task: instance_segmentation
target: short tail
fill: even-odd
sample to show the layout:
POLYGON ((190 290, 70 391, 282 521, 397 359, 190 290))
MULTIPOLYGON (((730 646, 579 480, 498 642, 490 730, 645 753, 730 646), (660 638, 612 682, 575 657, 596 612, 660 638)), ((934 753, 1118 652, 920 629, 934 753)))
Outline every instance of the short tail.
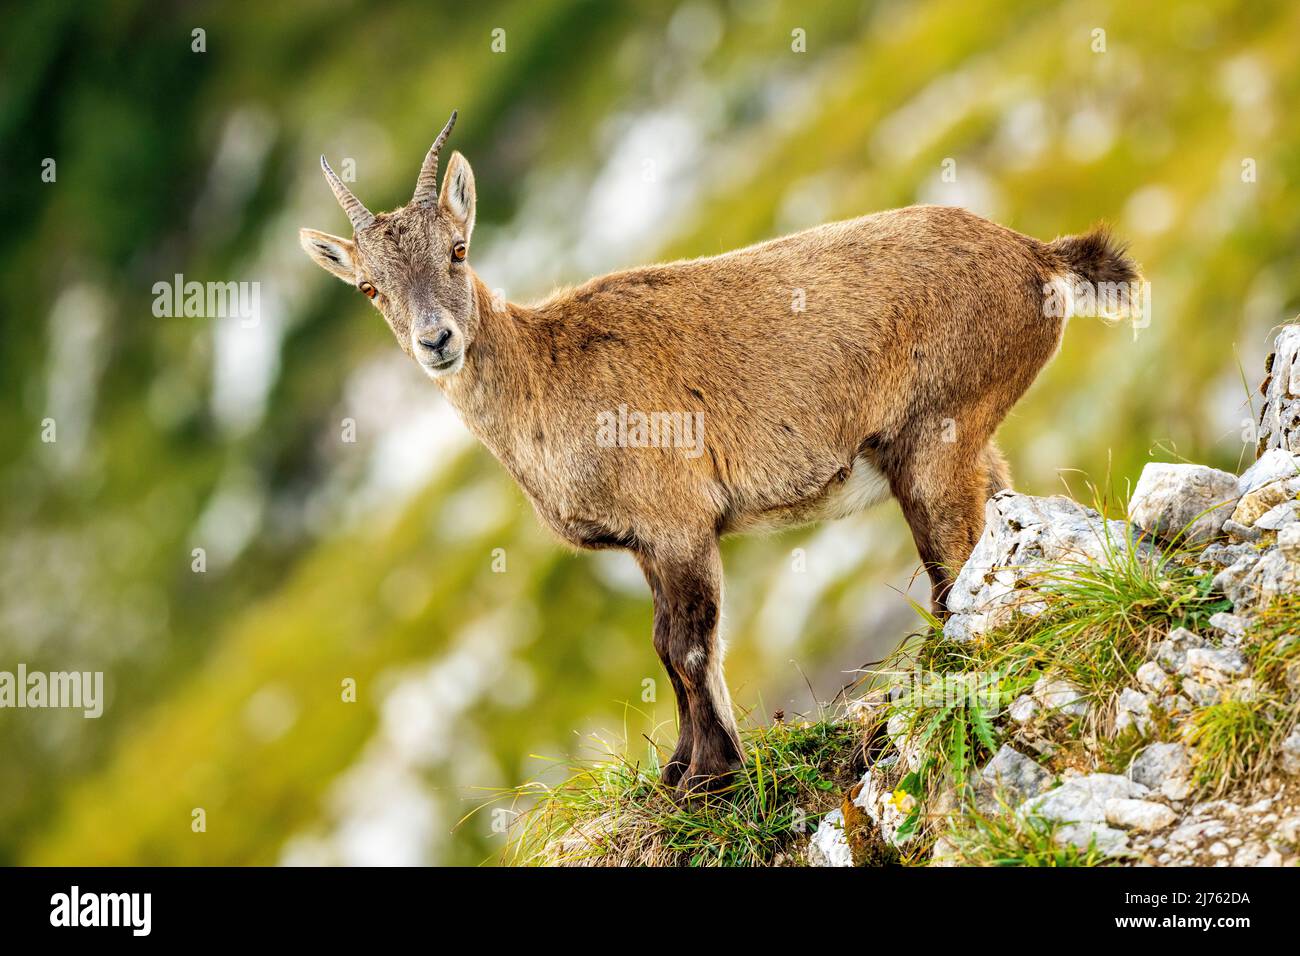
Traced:
POLYGON ((1109 319, 1129 318, 1145 314, 1145 292, 1140 268, 1127 254, 1125 245, 1114 238, 1105 226, 1098 226, 1086 233, 1062 237, 1046 244, 1047 249, 1059 264, 1059 270, 1051 277, 1049 297, 1054 294, 1065 299, 1070 314, 1080 315, 1088 313, 1109 319))
POLYGON ((1126 246, 1116 240, 1105 226, 1098 226, 1086 233, 1059 238, 1047 244, 1048 248, 1067 269, 1086 282, 1097 284, 1106 282, 1115 283, 1131 283, 1139 280, 1141 276, 1140 269, 1126 253, 1126 246))

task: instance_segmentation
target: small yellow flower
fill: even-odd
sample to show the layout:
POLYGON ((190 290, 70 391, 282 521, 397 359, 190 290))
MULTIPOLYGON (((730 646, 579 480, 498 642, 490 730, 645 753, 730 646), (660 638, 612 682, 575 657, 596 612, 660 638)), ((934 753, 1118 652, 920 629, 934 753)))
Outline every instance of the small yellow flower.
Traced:
POLYGON ((915 807, 917 802, 914 796, 900 788, 893 791, 887 803, 891 804, 900 812, 905 815, 910 813, 915 807))

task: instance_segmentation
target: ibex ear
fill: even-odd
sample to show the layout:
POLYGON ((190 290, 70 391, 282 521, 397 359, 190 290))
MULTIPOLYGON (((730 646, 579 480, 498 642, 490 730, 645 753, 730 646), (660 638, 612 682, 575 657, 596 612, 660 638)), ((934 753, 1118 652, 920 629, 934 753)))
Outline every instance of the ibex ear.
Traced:
POLYGON ((462 154, 456 151, 452 155, 442 183, 440 198, 440 206, 443 212, 462 227, 464 240, 468 242, 474 226, 476 197, 474 176, 469 164, 462 154))
POLYGON ((303 227, 300 231, 300 243, 309 256, 323 268, 340 279, 351 284, 356 281, 355 256, 355 244, 350 240, 303 227))

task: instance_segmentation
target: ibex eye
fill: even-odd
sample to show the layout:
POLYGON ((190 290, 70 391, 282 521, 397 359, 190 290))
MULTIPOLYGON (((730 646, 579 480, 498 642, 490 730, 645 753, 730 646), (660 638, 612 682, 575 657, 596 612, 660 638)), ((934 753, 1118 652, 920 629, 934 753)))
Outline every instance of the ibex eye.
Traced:
POLYGON ((377 294, 377 288, 367 281, 363 281, 358 286, 359 290, 369 298, 374 299, 377 294))
POLYGON ((452 257, 453 261, 460 262, 465 260, 467 249, 465 242, 461 241, 456 243, 453 247, 452 252, 452 257))

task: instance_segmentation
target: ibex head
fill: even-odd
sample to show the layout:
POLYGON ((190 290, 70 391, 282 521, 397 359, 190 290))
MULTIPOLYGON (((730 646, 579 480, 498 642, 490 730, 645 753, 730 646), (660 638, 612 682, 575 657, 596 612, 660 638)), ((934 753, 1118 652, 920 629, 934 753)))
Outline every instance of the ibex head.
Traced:
POLYGON ((454 111, 425 158, 411 201, 395 211, 373 215, 335 174, 322 155, 321 164, 327 181, 352 223, 352 240, 305 228, 299 231, 302 247, 325 270, 359 289, 381 312, 403 348, 435 379, 451 375, 460 369, 477 320, 472 275, 466 259, 475 219, 475 184, 471 168, 460 152, 453 152, 439 193, 437 187, 439 152, 457 119, 454 111))

